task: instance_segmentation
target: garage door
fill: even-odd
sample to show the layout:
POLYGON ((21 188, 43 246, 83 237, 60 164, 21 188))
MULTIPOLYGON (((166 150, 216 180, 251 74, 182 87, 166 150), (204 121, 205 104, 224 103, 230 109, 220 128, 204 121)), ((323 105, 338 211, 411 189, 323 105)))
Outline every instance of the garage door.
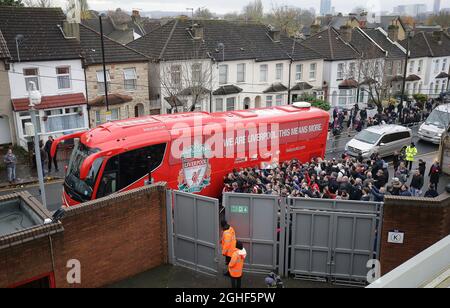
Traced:
POLYGON ((9 122, 8 117, 4 116, 0 116, 0 144, 8 144, 12 142, 11 137, 9 122))

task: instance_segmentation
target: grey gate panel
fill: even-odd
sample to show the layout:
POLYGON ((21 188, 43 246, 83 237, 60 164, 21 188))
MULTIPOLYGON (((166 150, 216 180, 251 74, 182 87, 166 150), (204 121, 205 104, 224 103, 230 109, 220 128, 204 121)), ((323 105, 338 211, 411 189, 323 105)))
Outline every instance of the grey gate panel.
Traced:
POLYGON ((173 218, 174 222, 173 227, 173 238, 174 264, 184 266, 208 274, 216 274, 218 271, 218 261, 219 223, 219 204, 217 199, 210 198, 182 192, 173 191, 173 218))
POLYGON ((332 215, 328 213, 308 210, 294 210, 293 215, 291 229, 292 238, 291 241, 291 255, 290 272, 298 276, 303 276, 328 277, 329 275, 332 255, 330 249, 332 242, 332 215))
POLYGON ((226 193, 224 195, 225 217, 229 224, 235 228, 237 239, 242 242, 247 252, 247 256, 245 264, 245 271, 259 272, 282 271, 279 264, 284 261, 284 229, 285 206, 280 208, 280 198, 276 196, 226 193))
POLYGON ((380 242, 376 234, 380 234, 381 227, 382 203, 314 199, 292 198, 290 202, 291 236, 289 248, 290 252, 289 268, 289 272, 300 278, 313 277, 330 278, 335 281, 365 281, 368 270, 366 266, 369 260, 378 258, 380 242))

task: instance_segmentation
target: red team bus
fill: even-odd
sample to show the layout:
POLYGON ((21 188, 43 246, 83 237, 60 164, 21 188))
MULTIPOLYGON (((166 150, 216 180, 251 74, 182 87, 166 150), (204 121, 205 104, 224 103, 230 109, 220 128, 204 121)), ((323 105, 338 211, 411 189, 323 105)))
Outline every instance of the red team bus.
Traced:
POLYGON ((316 157, 324 157, 328 132, 329 114, 306 103, 297 103, 292 105, 249 110, 217 113, 196 112, 153 116, 110 122, 88 131, 77 133, 59 138, 52 145, 53 157, 60 141, 75 139, 75 145, 66 173, 64 188, 63 205, 70 206, 143 186, 151 180, 155 182, 164 181, 172 189, 214 197, 221 196, 224 177, 234 169, 261 166, 269 163, 285 161, 296 158, 304 162, 316 157))

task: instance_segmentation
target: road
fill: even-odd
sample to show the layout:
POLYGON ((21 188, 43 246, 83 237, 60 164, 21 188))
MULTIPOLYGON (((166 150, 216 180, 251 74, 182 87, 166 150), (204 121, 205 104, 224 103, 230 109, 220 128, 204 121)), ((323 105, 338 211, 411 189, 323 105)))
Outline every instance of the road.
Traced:
MULTIPOLYGON (((56 210, 61 206, 62 187, 63 181, 46 184, 47 204, 47 208, 52 212, 56 210)), ((334 139, 333 137, 328 143, 327 148, 328 149, 326 157, 327 159, 338 158, 344 153, 344 148, 346 143, 351 139, 346 135, 334 139)), ((428 143, 419 140, 417 136, 419 126, 413 128, 414 137, 413 139, 418 149, 418 153, 419 157, 431 153, 438 151, 439 146, 428 143)), ((23 189, 17 189, 4 191, 0 191, 0 195, 4 195, 15 191, 26 190, 31 194, 40 200, 39 188, 37 184, 23 189)), ((427 167, 431 166, 431 161, 427 163, 427 167)))

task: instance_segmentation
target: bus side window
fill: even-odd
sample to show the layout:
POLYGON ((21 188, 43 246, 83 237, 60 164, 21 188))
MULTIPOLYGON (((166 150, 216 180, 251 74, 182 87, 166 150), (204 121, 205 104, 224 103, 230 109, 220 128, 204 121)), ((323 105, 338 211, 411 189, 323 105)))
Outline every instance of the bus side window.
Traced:
POLYGON ((97 198, 105 197, 118 191, 118 182, 119 166, 119 162, 118 155, 109 159, 103 173, 99 186, 97 194, 97 198))

